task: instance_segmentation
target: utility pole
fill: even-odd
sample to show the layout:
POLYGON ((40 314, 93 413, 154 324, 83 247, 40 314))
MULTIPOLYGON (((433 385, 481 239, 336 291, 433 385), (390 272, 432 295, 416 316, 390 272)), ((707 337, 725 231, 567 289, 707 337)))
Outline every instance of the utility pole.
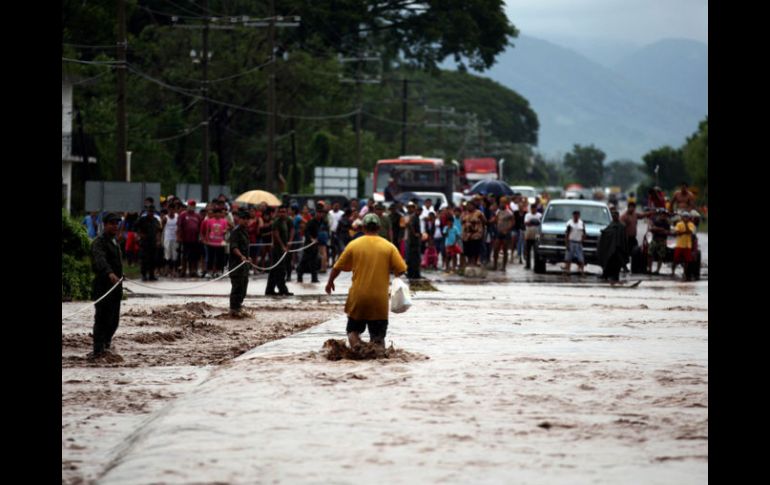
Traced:
POLYGON ((421 83, 422 81, 404 78, 400 80, 384 80, 387 82, 401 81, 402 85, 402 127, 403 125, 402 138, 401 155, 406 155, 407 145, 407 132, 408 92, 408 83, 421 83))
MULTIPOLYGON (((202 92, 205 99, 203 104, 204 116, 203 123, 204 127, 203 144, 204 158, 201 169, 203 181, 202 194, 204 198, 208 197, 208 185, 209 173, 208 169, 209 147, 209 134, 208 123, 209 113, 207 97, 208 93, 208 62, 209 58, 208 43, 208 33, 210 29, 219 30, 234 30, 240 27, 268 27, 268 36, 270 51, 270 56, 268 86, 268 138, 266 176, 266 188, 270 191, 274 191, 275 169, 274 147, 275 135, 275 120, 277 116, 275 97, 275 72, 274 68, 275 54, 275 27, 299 27, 300 17, 296 16, 286 18, 274 16, 274 0, 270 0, 270 17, 266 19, 251 19, 247 16, 223 18, 219 17, 203 17, 203 25, 192 25, 176 24, 180 17, 171 17, 175 27, 191 29, 203 29, 203 73, 203 85, 202 92), (226 25, 221 22, 229 21, 231 25, 226 25)), ((204 0, 204 8, 208 11, 209 1, 204 0)))
MULTIPOLYGON (((202 178, 201 197, 203 202, 209 202, 209 129, 208 82, 209 28, 209 17, 204 18, 203 35, 203 45, 202 66, 203 82, 202 86, 203 100, 202 111, 203 109, 203 153, 201 170, 202 178)), ((204 0, 204 7, 207 12, 209 5, 209 0, 204 0)))
POLYGON ((297 169, 296 158, 295 129, 295 122, 294 118, 290 118, 291 140, 292 173, 292 188, 291 186, 292 193, 299 193, 299 187, 300 177, 299 173, 297 169))
POLYGON ((127 134, 125 100, 126 53, 127 42, 126 31, 125 0, 117 0, 117 19, 118 23, 117 28, 117 56, 118 62, 117 67, 117 105, 116 109, 117 119, 116 147, 117 179, 123 181, 126 177, 126 166, 127 134))
POLYGON ((356 62, 355 77, 351 78, 345 78, 341 73, 338 80, 342 83, 355 83, 355 98, 356 112, 355 123, 356 145, 356 164, 360 180, 362 173, 362 157, 361 140, 362 118, 362 103, 361 84, 379 84, 381 81, 381 59, 379 55, 374 56, 366 53, 359 53, 357 57, 344 58, 340 56, 338 61, 343 65, 348 62, 356 62), (363 66, 365 62, 376 62, 378 65, 377 74, 373 76, 363 74, 363 66))
POLYGON ((443 115, 446 114, 454 115, 455 111, 454 107, 442 107, 437 109, 433 109, 426 106, 424 109, 426 113, 437 113, 439 118, 439 123, 430 123, 426 124, 427 127, 434 128, 438 128, 438 146, 443 148, 443 128, 456 128, 456 126, 452 120, 448 125, 444 125, 443 120, 443 115))
POLYGON ((274 192, 275 183, 275 162, 274 147, 276 111, 275 88, 275 9, 274 0, 270 0, 269 7, 269 15, 268 40, 270 55, 268 81, 268 140, 266 170, 266 187, 268 192, 274 192))

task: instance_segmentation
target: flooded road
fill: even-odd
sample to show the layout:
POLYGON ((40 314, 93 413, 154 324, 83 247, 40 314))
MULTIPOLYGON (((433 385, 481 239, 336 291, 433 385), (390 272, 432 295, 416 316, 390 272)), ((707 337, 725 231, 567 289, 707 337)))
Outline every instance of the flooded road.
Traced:
MULTIPOLYGON (((386 342, 406 351, 410 358, 363 361, 328 361, 320 352, 324 340, 345 338, 344 313, 309 329, 257 347, 197 378, 184 394, 167 402, 111 449, 105 451, 98 483, 472 483, 706 483, 708 470, 708 280, 684 283, 662 277, 646 278, 638 288, 611 287, 590 276, 533 275, 514 264, 505 277, 490 272, 490 279, 458 281, 439 273, 428 274, 439 292, 417 292, 414 306, 404 314, 392 314, 386 342)), ((286 299, 291 305, 317 307, 323 285, 289 288, 318 296, 286 299)), ((349 276, 338 278, 338 293, 347 292, 349 276)), ((163 299, 148 298, 146 305, 159 305, 163 299)), ((226 293, 230 286, 223 283, 215 291, 226 293)), ((263 290, 257 282, 249 292, 263 290)))

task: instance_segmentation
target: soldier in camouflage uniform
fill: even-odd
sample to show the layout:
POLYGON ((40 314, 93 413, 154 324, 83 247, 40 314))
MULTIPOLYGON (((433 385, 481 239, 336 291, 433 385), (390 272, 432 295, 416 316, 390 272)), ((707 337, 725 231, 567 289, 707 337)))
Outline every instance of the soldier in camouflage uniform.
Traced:
POLYGON ((232 286, 230 296, 230 312, 232 316, 240 316, 242 304, 247 292, 250 264, 245 264, 234 271, 231 271, 244 261, 249 261, 249 245, 250 241, 248 231, 248 225, 251 215, 248 210, 242 209, 234 216, 235 226, 230 234, 230 247, 229 264, 231 284, 232 286))
MULTIPOLYGON (((94 239, 91 246, 93 271, 95 275, 93 283, 93 299, 96 300, 109 291, 120 279, 123 275, 120 245, 116 239, 120 217, 113 213, 109 213, 103 218, 104 228, 103 233, 94 239)), ((95 318, 93 330, 93 352, 87 356, 92 359, 104 356, 111 346, 111 340, 119 325, 120 306, 123 293, 121 283, 115 289, 95 306, 95 318)))

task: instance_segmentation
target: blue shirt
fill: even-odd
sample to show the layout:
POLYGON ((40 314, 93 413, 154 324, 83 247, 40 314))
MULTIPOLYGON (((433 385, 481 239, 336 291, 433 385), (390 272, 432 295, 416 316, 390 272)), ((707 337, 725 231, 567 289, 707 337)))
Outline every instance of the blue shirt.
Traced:
POLYGON ((97 238, 98 234, 99 225, 101 224, 101 219, 99 215, 94 219, 90 214, 84 217, 83 223, 87 229, 88 237, 92 239, 97 238))
POLYGON ((457 239, 461 237, 461 231, 456 224, 452 224, 452 225, 445 227, 446 240, 446 244, 449 246, 454 245, 457 241, 457 239))

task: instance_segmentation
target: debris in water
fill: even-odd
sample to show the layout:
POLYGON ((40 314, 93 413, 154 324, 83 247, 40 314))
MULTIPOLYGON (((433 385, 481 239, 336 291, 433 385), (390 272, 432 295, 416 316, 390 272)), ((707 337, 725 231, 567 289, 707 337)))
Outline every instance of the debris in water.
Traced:
POLYGON ((345 339, 329 339, 324 342, 321 353, 325 357, 329 360, 336 361, 345 359, 350 360, 396 359, 404 362, 415 360, 426 360, 430 358, 421 354, 407 352, 401 349, 394 348, 392 341, 389 347, 386 348, 370 342, 362 342, 353 348, 347 347, 345 339))

